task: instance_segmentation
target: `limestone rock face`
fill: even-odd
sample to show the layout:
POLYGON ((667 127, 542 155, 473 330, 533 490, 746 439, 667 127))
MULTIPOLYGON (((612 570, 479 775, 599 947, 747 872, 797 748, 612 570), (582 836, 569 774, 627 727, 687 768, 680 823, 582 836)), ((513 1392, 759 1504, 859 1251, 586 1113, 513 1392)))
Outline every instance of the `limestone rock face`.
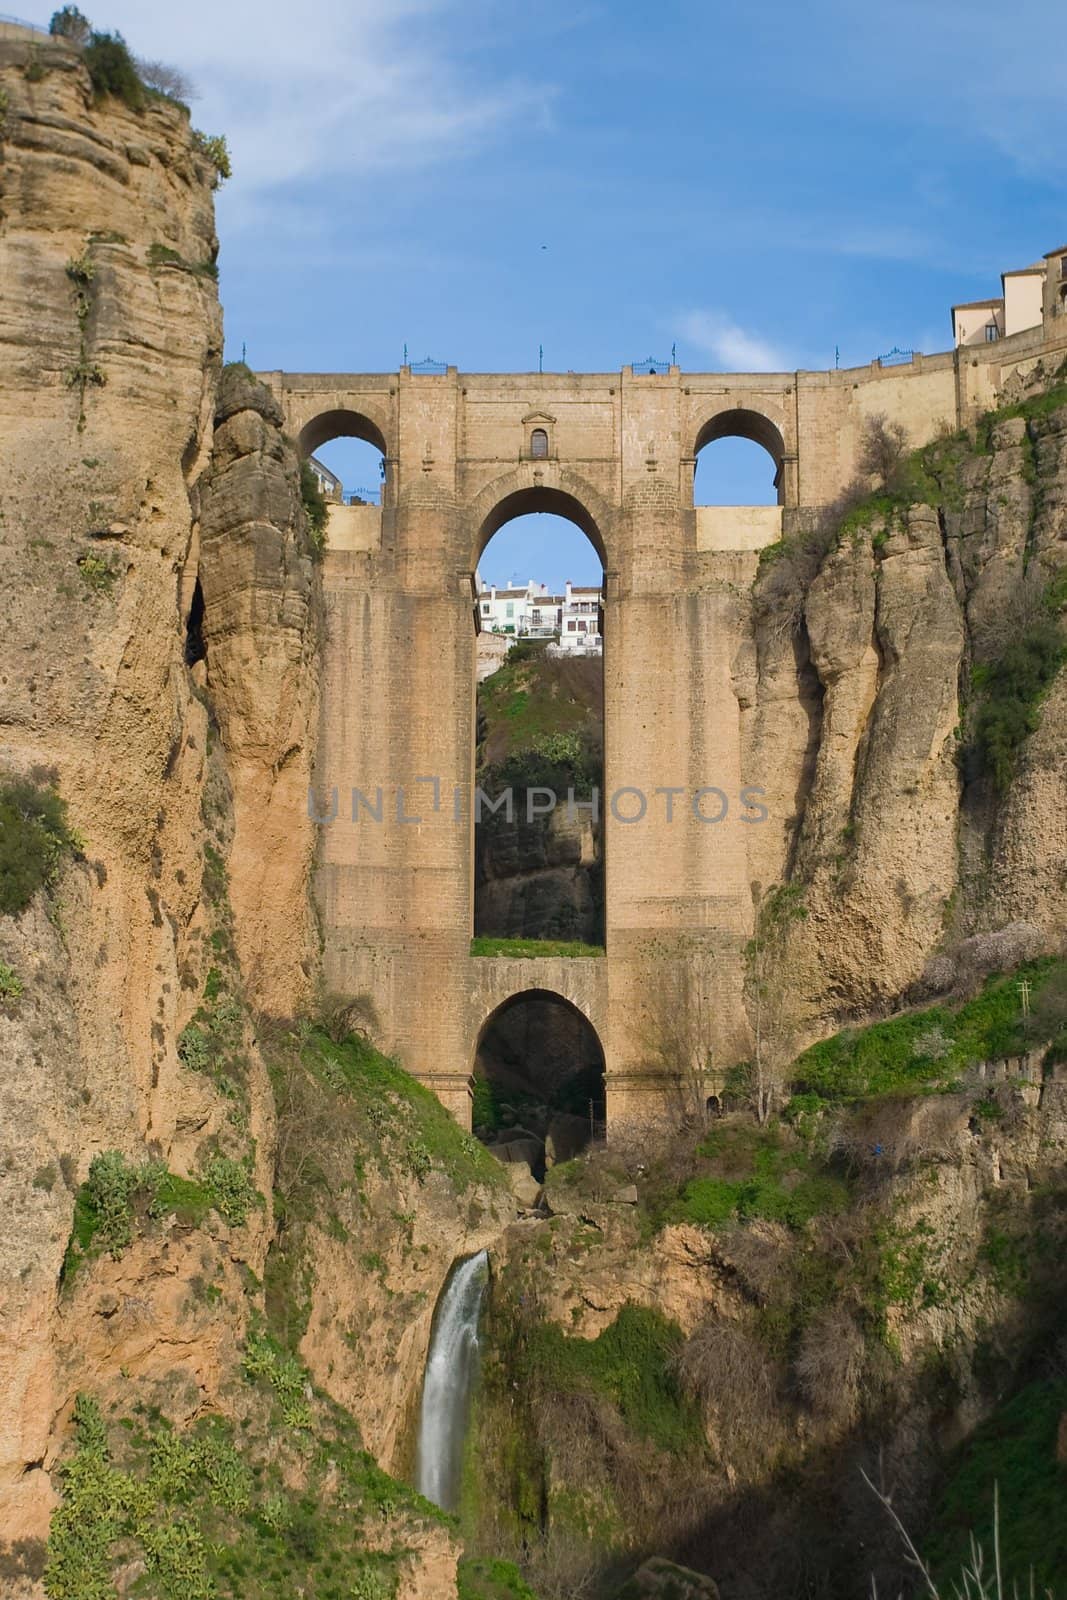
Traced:
POLYGON ((237 370, 227 369, 220 389, 211 464, 200 485, 200 577, 208 689, 217 715, 232 788, 234 833, 228 859, 229 889, 239 954, 253 1000, 276 1013, 289 1014, 308 993, 313 932, 307 886, 315 839, 306 809, 318 708, 319 590, 303 525, 295 450, 282 438, 280 413, 268 392, 237 370))
POLYGON ((824 689, 822 736, 797 852, 797 871, 810 880, 805 942, 816 949, 823 984, 862 1010, 907 987, 942 932, 944 907, 956 883, 956 817, 959 787, 952 734, 958 719, 957 683, 965 639, 959 607, 947 573, 936 516, 925 507, 910 512, 904 531, 888 532, 876 576, 870 547, 844 548, 831 558, 813 584, 807 611, 812 659, 824 689))
POLYGON ((748 771, 767 788, 771 817, 750 847, 750 877, 762 888, 785 877, 802 886, 807 915, 787 936, 797 1039, 829 1032, 842 1017, 876 1013, 909 992, 942 944, 1019 922, 1037 929, 1046 949, 1059 944, 1067 927, 1067 748, 1064 731, 1067 689, 1062 672, 1042 706, 1039 725, 1023 747, 1014 781, 1004 797, 970 780, 959 759, 972 664, 1001 654, 1067 561, 1067 407, 1030 419, 1006 419, 991 429, 989 453, 973 452, 959 463, 957 485, 939 510, 919 505, 843 539, 822 561, 797 618, 756 608, 752 635, 739 643, 733 669, 748 771))
POLYGON ((0 78, 7 101, 0 140, 0 435, 4 440, 3 533, 7 578, 0 660, 5 702, 0 766, 7 772, 54 771, 89 860, 66 870, 53 921, 38 905, 0 928, 3 958, 21 974, 26 989, 15 1013, 0 1020, 6 1069, 0 1083, 0 1451, 0 1524, 8 1537, 41 1534, 51 1494, 42 1465, 57 1408, 56 1287, 70 1221, 70 1184, 81 1181, 93 1151, 109 1147, 187 1151, 175 1040, 189 1009, 180 974, 197 927, 201 869, 199 810, 208 720, 184 665, 185 620, 179 596, 195 538, 189 487, 210 440, 212 396, 222 340, 213 266, 216 245, 209 165, 193 145, 186 113, 161 99, 137 115, 115 101, 97 107, 78 55, 61 45, 35 45, 40 72, 26 76, 29 44, 0 40, 0 78))
POLYGON ((315 1222, 305 1232, 304 1255, 310 1280, 310 1316, 299 1351, 317 1381, 358 1420, 365 1445, 387 1470, 405 1474, 413 1466, 404 1453, 411 1442, 436 1301, 455 1258, 495 1247, 514 1212, 514 1200, 498 1191, 475 1190, 459 1205, 445 1178, 435 1174, 422 1185, 399 1171, 378 1172, 368 1162, 361 1192, 336 1195, 338 1227, 315 1222))

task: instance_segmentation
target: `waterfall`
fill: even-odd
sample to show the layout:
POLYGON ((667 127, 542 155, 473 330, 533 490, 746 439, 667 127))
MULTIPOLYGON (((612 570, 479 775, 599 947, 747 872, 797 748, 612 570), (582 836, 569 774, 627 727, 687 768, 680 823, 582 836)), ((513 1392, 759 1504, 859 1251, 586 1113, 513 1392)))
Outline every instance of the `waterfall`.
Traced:
POLYGON ((463 1447, 478 1345, 478 1322, 483 1295, 488 1278, 488 1254, 485 1250, 453 1265, 435 1310, 422 1392, 417 1455, 416 1488, 444 1510, 456 1510, 459 1494, 463 1447))

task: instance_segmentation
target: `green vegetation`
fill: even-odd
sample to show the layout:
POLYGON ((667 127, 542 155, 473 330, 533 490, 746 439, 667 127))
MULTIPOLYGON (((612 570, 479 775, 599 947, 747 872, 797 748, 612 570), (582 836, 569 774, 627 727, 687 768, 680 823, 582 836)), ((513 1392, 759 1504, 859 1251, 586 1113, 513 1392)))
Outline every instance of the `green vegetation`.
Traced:
POLYGON ((968 776, 988 775, 998 791, 1003 792, 1010 786, 1021 747, 1039 724, 1043 699, 1063 664, 1067 650, 1067 641, 1050 601, 1049 614, 1028 623, 996 660, 974 667, 971 680, 974 693, 970 742, 961 749, 961 761, 968 776))
POLYGON ((466 1557, 460 1560, 458 1571, 458 1600, 537 1600, 536 1596, 523 1579, 518 1567, 514 1563, 495 1559, 483 1559, 466 1557))
POLYGON ((88 552, 78 558, 77 564, 81 578, 88 588, 95 593, 106 594, 111 592, 119 574, 118 567, 111 561, 88 552))
POLYGON ((712 1132, 697 1146, 697 1157, 708 1170, 686 1182, 679 1198, 662 1206, 656 1222, 685 1221, 718 1228, 733 1220, 773 1219, 799 1230, 816 1216, 844 1211, 850 1197, 844 1179, 818 1166, 804 1146, 773 1122, 760 1127, 746 1121, 726 1123, 712 1132))
POLYGON ((72 5, 66 5, 51 16, 48 32, 53 36, 66 38, 75 44, 83 47, 88 44, 92 34, 92 27, 90 22, 78 8, 72 5))
POLYGON ((83 49, 83 57, 97 100, 109 95, 120 99, 130 110, 142 111, 146 103, 146 92, 133 58, 121 34, 93 31, 83 49))
POLYGON ((312 1413, 307 1397, 308 1380, 306 1370, 299 1361, 267 1333, 253 1333, 248 1339, 243 1367, 246 1377, 253 1381, 264 1380, 275 1395, 283 1419, 288 1426, 296 1428, 310 1428, 312 1424, 312 1413))
POLYGON ((232 177, 232 168, 230 155, 225 135, 207 135, 198 130, 193 130, 192 136, 195 147, 208 158, 215 170, 215 176, 213 187, 217 188, 226 180, 232 177))
POLYGON ((300 496, 307 518, 312 551, 320 557, 325 549, 329 507, 310 463, 305 459, 300 462, 300 496))
POLYGON ((1021 1595, 1030 1593, 1031 1571, 1037 1594, 1061 1582, 1067 1569, 1067 1464, 1057 1458, 1057 1438, 1062 1416, 1067 1412, 1067 1379, 1031 1382, 995 1413, 963 1447, 935 1511, 923 1552, 936 1580, 947 1585, 956 1578, 969 1554, 972 1530, 990 1561, 992 1554, 994 1489, 999 1493, 1000 1515, 999 1540, 1007 1595, 1015 1582, 1021 1595))
POLYGON ((0 784, 0 914, 18 916, 26 909, 37 892, 53 885, 67 855, 82 851, 83 842, 68 824, 65 804, 49 781, 31 779, 10 779, 0 784))
POLYGON ((499 1165, 477 1140, 464 1132, 432 1091, 358 1035, 350 1034, 339 1044, 319 1029, 309 1035, 303 1054, 304 1063, 320 1079, 340 1093, 363 1120, 369 1144, 377 1146, 387 1169, 389 1163, 383 1146, 388 1147, 389 1157, 422 1184, 434 1171, 444 1174, 458 1194, 475 1184, 499 1185, 503 1182, 499 1165))
POLYGON ((0 1002, 12 1003, 20 999, 24 991, 23 983, 13 968, 0 960, 0 1002))
MULTIPOLYGON (((121 34, 98 31, 77 7, 67 5, 52 15, 49 30, 53 36, 66 38, 79 47, 97 99, 110 95, 120 99, 130 110, 142 112, 150 100, 168 100, 187 110, 186 102, 194 95, 193 86, 182 72, 161 62, 135 59, 121 34)), ((191 133, 194 148, 208 159, 214 169, 213 188, 232 177, 232 165, 226 138, 194 129, 191 133)), ((216 275, 211 263, 185 266, 189 270, 216 275)))
MULTIPOLYGON (((81 256, 69 260, 65 269, 71 284, 79 336, 79 351, 77 360, 66 374, 67 386, 79 392, 78 432, 83 431, 86 424, 85 398, 88 388, 105 386, 107 379, 103 369, 90 358, 88 336, 88 325, 92 310, 92 288, 95 278, 95 266, 87 245, 81 256)), ((95 586, 90 575, 89 582, 95 586)), ((97 558, 84 558, 93 561, 97 558)))
MULTIPOLYGON (((221 967, 211 967, 206 977, 202 1002, 179 1036, 177 1050, 179 1058, 187 1067, 210 1076, 221 1091, 243 1109, 247 1096, 247 1078, 249 1060, 244 1048, 245 1005, 236 987, 236 974, 225 973, 221 967)), ((205 896, 211 898, 206 886, 221 869, 221 860, 209 845, 205 868, 205 896)), ((224 898, 213 903, 225 907, 224 898)))
POLYGON ((1059 964, 1046 959, 1025 964, 1013 974, 990 978, 979 995, 955 1009, 942 1005, 903 1014, 860 1030, 847 1029, 810 1047, 797 1058, 792 1070, 793 1086, 804 1096, 816 1095, 826 1100, 851 1101, 878 1095, 915 1093, 951 1087, 966 1068, 978 1062, 1022 1054, 1030 1045, 1022 1014, 1018 980, 1030 979, 1038 999, 1059 964))
MULTIPOLYGON (((265 1304, 270 1330, 284 1348, 295 1350, 306 1330, 311 1308, 311 1277, 305 1245, 306 1229, 313 1225, 342 1240, 363 1210, 365 1177, 372 1164, 385 1181, 424 1185, 442 1178, 458 1197, 477 1187, 502 1192, 507 1184, 500 1165, 477 1140, 463 1132, 435 1095, 350 1029, 357 1006, 329 1008, 331 1031, 308 1023, 260 1025, 259 1040, 271 1075, 278 1120, 278 1150, 274 1202, 278 1231, 264 1270, 265 1304)), ((378 1259, 374 1250, 363 1250, 365 1257, 378 1259)))
POLYGON ((187 259, 175 250, 155 241, 148 248, 147 259, 150 266, 171 266, 194 275, 218 279, 218 267, 216 262, 209 260, 194 262, 187 259))
POLYGON ((631 1304, 623 1307, 612 1323, 594 1340, 567 1337, 554 1323, 535 1323, 529 1331, 516 1374, 519 1383, 542 1384, 557 1395, 584 1392, 609 1400, 629 1427, 642 1438, 673 1454, 702 1449, 703 1435, 699 1413, 682 1394, 674 1367, 684 1339, 679 1329, 655 1310, 631 1304))
POLYGON ((82 1394, 74 1406, 75 1451, 62 1468, 63 1498, 53 1517, 44 1572, 45 1594, 52 1600, 104 1600, 114 1593, 112 1572, 132 1560, 145 1565, 145 1591, 164 1600, 288 1600, 297 1593, 314 1594, 316 1600, 393 1600, 406 1550, 402 1545, 380 1550, 382 1520, 401 1512, 420 1522, 443 1520, 434 1508, 382 1472, 361 1448, 350 1416, 320 1399, 315 1433, 279 1434, 263 1421, 237 1443, 231 1425, 217 1418, 180 1434, 155 1412, 120 1418, 109 1428, 96 1402, 82 1394))
POLYGON ((201 1180, 183 1178, 169 1171, 163 1162, 152 1160, 137 1164, 130 1163, 120 1152, 112 1150, 93 1156, 87 1179, 76 1194, 72 1233, 63 1266, 64 1281, 70 1281, 82 1263, 107 1251, 117 1259, 131 1243, 137 1227, 173 1214, 188 1226, 199 1226, 212 1208, 234 1227, 244 1223, 252 1206, 262 1201, 254 1187, 249 1166, 218 1154, 208 1160, 201 1180))
POLYGON ((503 665, 478 686, 479 713, 487 732, 479 757, 483 785, 491 778, 495 786, 543 784, 566 792, 569 782, 584 794, 590 784, 599 783, 602 771, 601 728, 603 705, 602 668, 598 658, 551 658, 539 647, 517 644, 511 647, 503 665), (553 783, 552 771, 565 781, 553 783))
POLYGON ((1067 405, 1067 368, 1061 367, 1055 383, 1045 392, 1022 401, 985 414, 979 419, 976 429, 976 448, 981 453, 991 453, 993 446, 992 436, 994 428, 1006 420, 1019 419, 1031 422, 1049 415, 1067 405))
POLYGON ((550 957, 578 958, 604 956, 604 947, 575 941, 540 939, 514 939, 479 936, 472 939, 470 951, 471 956, 490 957, 533 958, 550 957))

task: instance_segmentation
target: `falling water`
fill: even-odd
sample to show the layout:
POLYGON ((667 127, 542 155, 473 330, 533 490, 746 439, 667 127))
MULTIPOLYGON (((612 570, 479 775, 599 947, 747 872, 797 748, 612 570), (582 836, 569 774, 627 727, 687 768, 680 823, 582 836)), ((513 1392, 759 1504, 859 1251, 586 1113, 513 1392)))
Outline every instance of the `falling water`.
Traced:
POLYGON ((439 1299, 435 1312, 423 1385, 417 1455, 416 1486, 420 1492, 443 1509, 453 1511, 458 1503, 463 1446, 478 1345, 478 1319, 488 1275, 488 1256, 485 1250, 454 1265, 439 1299))

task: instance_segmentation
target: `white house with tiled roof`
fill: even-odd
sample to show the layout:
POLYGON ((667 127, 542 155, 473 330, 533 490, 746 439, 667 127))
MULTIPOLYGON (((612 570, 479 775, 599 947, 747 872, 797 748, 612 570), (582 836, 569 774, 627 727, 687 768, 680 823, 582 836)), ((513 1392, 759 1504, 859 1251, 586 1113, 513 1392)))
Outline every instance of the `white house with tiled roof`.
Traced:
POLYGON ((601 625, 603 596, 601 586, 579 586, 567 581, 564 594, 550 594, 546 586, 531 580, 523 587, 510 582, 506 587, 485 584, 479 574, 477 578, 479 623, 482 632, 519 637, 550 638, 559 635, 559 651, 581 654, 601 653, 602 647, 601 625))
POLYGON ((576 586, 567 581, 560 614, 560 630, 559 647, 561 652, 584 654, 600 654, 603 647, 601 625, 603 596, 600 586, 576 586))
POLYGON ((1047 253, 1039 260, 1024 268, 1010 270, 1001 274, 1001 297, 953 305, 952 310, 953 337, 956 347, 992 342, 1042 325, 1050 319, 1067 312, 1067 245, 1047 253))

